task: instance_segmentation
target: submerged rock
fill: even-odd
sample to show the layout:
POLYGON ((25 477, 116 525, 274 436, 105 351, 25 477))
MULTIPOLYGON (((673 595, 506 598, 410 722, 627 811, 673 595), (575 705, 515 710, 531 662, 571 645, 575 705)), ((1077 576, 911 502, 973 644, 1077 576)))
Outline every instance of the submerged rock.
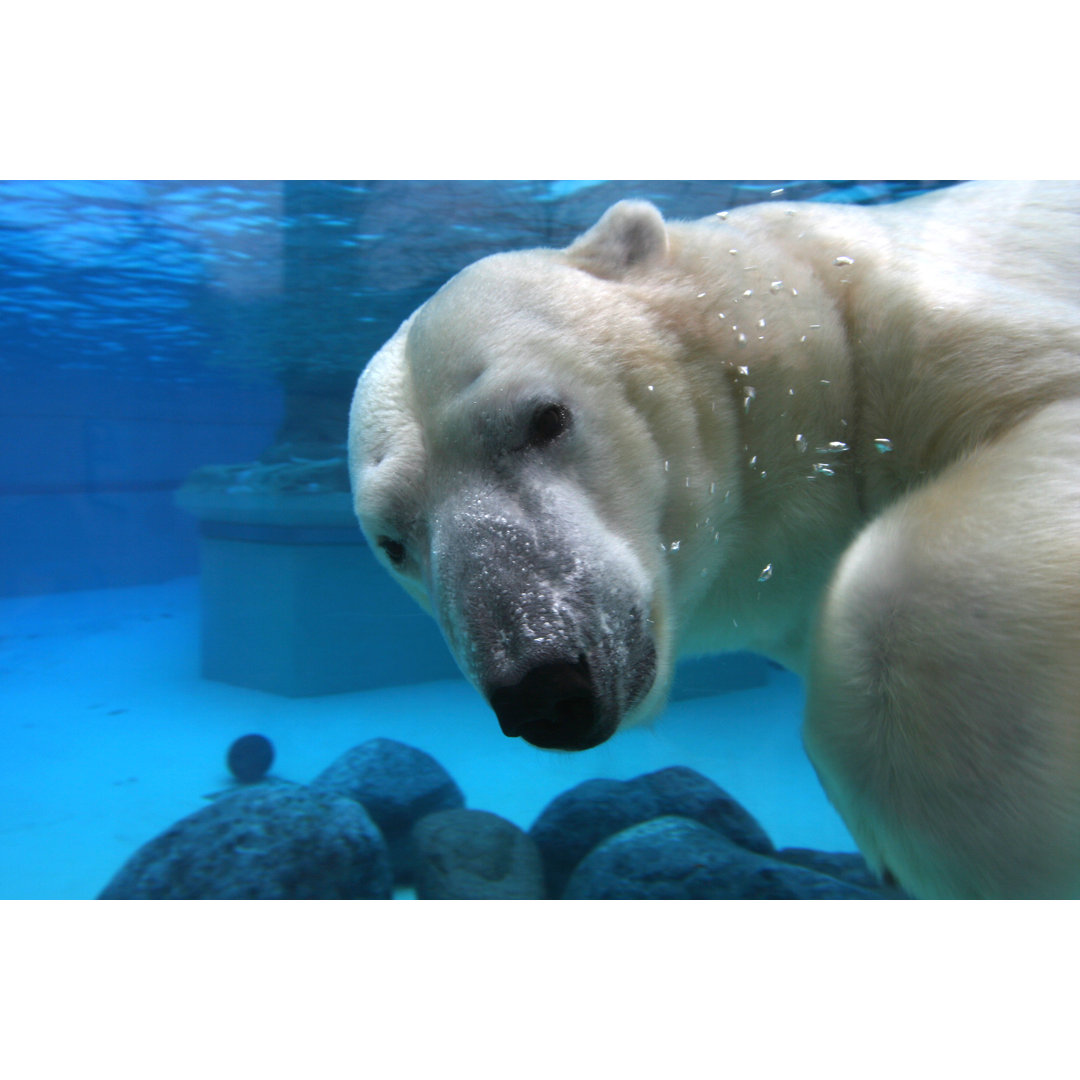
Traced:
POLYGON ((796 865, 751 852, 699 822, 676 816, 663 816, 633 826, 606 840, 584 858, 571 876, 563 899, 735 900, 740 899, 881 899, 878 894, 796 865))
POLYGON ((270 739, 260 734, 248 734, 236 739, 229 748, 226 761, 230 771, 235 778, 242 783, 252 783, 262 779, 268 771, 274 760, 274 749, 270 739))
POLYGON ((283 782, 274 782, 237 790, 184 818, 139 849, 105 887, 98 899, 389 899, 391 891, 391 867, 383 838, 363 808, 348 798, 283 782))
POLYGON ((625 781, 599 779, 586 781, 556 797, 541 813, 528 832, 542 852, 549 896, 560 898, 575 868, 585 856, 607 838, 631 826, 669 814, 692 819, 722 835, 737 846, 762 854, 773 854, 775 847, 756 819, 720 787, 693 769, 677 765, 625 781))
POLYGON ((413 853, 411 834, 414 825, 423 817, 438 810, 462 808, 465 803, 464 795, 449 773, 430 755, 414 747, 387 738, 375 738, 352 748, 335 761, 312 782, 311 789, 346 796, 362 804, 382 833, 388 845, 396 883, 411 881, 413 853))
POLYGON ((859 887, 880 893, 883 897, 893 899, 911 899, 901 888, 882 883, 859 854, 844 852, 826 852, 803 848, 783 848, 776 853, 776 857, 783 861, 805 867, 859 887))
POLYGON ((516 825, 494 814, 479 810, 457 809, 434 813, 423 818, 414 828, 415 862, 414 879, 417 898, 433 900, 489 900, 544 899, 546 895, 541 857, 535 843, 516 825))

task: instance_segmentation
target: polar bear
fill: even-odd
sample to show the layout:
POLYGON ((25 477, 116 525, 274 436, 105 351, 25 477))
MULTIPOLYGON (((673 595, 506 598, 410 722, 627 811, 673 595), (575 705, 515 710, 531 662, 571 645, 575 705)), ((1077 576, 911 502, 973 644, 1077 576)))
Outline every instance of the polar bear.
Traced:
POLYGON ((825 788, 873 868, 922 898, 1080 896, 1080 186, 974 182, 881 208, 770 202, 687 223, 666 222, 649 202, 619 202, 569 248, 496 254, 464 269, 410 317, 361 374, 350 413, 350 466, 358 518, 375 552, 406 589, 436 617, 464 673, 489 700, 504 733, 545 748, 586 749, 662 709, 676 657, 730 649, 754 649, 803 674, 809 691, 803 741, 825 788))

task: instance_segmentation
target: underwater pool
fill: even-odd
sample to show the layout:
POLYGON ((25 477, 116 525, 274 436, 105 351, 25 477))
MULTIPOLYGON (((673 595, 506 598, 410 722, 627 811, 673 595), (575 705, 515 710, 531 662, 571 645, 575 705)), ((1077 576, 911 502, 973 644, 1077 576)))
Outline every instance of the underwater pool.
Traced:
POLYGON ((275 745, 274 775, 306 783, 351 747, 375 737, 389 737, 428 752, 456 779, 470 807, 492 811, 526 830, 554 796, 593 776, 626 779, 671 765, 687 765, 708 776, 750 809, 778 846, 855 850, 845 828, 824 797, 801 747, 798 730, 802 696, 798 679, 773 669, 765 686, 676 702, 654 727, 629 731, 583 755, 543 752, 502 736, 485 702, 460 678, 303 699, 290 698, 200 678, 198 658, 198 582, 187 577, 158 585, 72 592, 0 601, 6 636, 3 663, 5 714, 4 780, 0 794, 0 897, 8 899, 92 898, 137 848, 231 784, 224 756, 231 741, 252 730, 267 735, 275 745))
POLYGON ((436 629, 375 565, 352 520, 343 452, 348 403, 358 372, 403 319, 462 266, 497 250, 566 244, 620 197, 650 198, 670 217, 692 218, 772 197, 882 203, 918 193, 939 183, 409 182, 0 182, 0 408, 7 437, 0 447, 0 669, 3 739, 0 761, 0 899, 92 899, 140 847, 232 786, 225 755, 236 737, 259 732, 275 745, 272 776, 305 785, 347 750, 375 737, 397 740, 430 754, 455 780, 469 808, 488 810, 526 831, 554 797, 591 778, 626 780, 674 765, 692 768, 735 798, 756 818, 776 846, 851 853, 855 845, 822 793, 799 741, 802 689, 794 675, 752 656, 688 670, 662 718, 581 754, 549 753, 503 737, 486 703, 458 676, 436 629))

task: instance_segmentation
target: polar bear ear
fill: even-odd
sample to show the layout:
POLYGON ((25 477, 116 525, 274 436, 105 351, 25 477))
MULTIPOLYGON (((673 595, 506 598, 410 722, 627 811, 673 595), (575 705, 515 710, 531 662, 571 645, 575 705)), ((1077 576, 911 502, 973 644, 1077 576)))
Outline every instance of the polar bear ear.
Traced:
POLYGON ((567 259, 574 265, 598 277, 607 279, 620 280, 632 270, 646 266, 663 258, 668 251, 668 234, 661 214, 654 205, 646 201, 624 200, 613 205, 590 230, 573 242, 566 250, 567 259))

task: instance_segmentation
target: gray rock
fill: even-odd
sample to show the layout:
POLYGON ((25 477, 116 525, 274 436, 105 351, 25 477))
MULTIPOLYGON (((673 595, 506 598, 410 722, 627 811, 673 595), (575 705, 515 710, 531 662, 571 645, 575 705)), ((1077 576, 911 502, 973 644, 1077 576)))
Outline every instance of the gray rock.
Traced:
POLYGON ((438 812, 422 819, 414 829, 415 859, 414 878, 417 898, 432 900, 470 899, 489 900, 542 899, 546 896, 541 858, 535 843, 513 823, 487 811, 458 809, 438 812))
POLYGON ((313 791, 326 791, 346 796, 362 804, 385 838, 397 883, 409 882, 412 876, 413 851, 411 837, 413 826, 423 817, 438 810, 462 808, 465 803, 463 794, 448 772, 430 755, 414 747, 387 738, 376 738, 363 743, 346 752, 315 778, 310 786, 313 791))
POLYGON ((570 879, 563 899, 714 899, 881 899, 877 894, 794 865, 748 851, 699 822, 675 816, 663 816, 631 827, 605 841, 582 860, 570 879))
POLYGON ((140 848, 101 892, 99 899, 389 899, 391 891, 391 868, 383 838, 363 808, 351 799, 291 784, 276 782, 239 789, 186 817, 140 848))
POLYGON ((630 785, 643 785, 656 795, 660 815, 677 815, 697 821, 718 832, 740 847, 761 854, 771 855, 776 851, 773 843, 757 820, 735 799, 705 776, 686 766, 673 766, 638 777, 630 785))
POLYGON ((910 899, 909 895, 899 888, 882 882, 869 867, 862 855, 845 852, 826 852, 802 848, 783 848, 776 853, 776 857, 783 861, 808 868, 861 888, 877 892, 889 899, 910 899))
POLYGON ((585 781, 555 798, 547 805, 529 830, 543 856, 549 896, 560 897, 577 864, 603 840, 633 825, 666 815, 675 815, 696 820, 750 851, 771 855, 775 847, 755 818, 717 785, 693 769, 677 765, 625 781, 601 779, 585 781))

